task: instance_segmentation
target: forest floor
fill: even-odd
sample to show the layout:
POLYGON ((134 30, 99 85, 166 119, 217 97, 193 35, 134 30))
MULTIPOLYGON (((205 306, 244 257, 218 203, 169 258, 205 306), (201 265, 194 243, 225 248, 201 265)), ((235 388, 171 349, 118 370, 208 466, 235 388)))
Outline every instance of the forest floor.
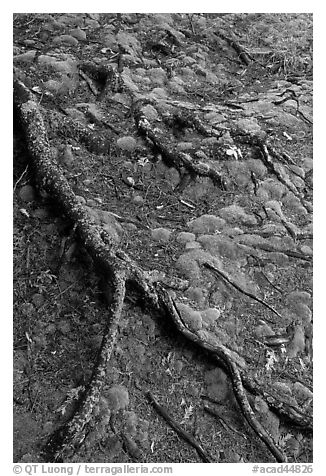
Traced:
MULTIPOLYGON (((238 366, 304 413, 312 414, 312 17, 307 14, 229 14, 225 15, 147 14, 14 14, 14 75, 34 93, 45 119, 53 158, 95 223, 101 226, 135 262, 164 282, 180 277, 188 285, 172 291, 179 311, 190 330, 202 338, 228 347, 238 366), (198 165, 199 174, 189 173, 185 162, 178 167, 169 160, 169 153, 145 133, 135 111, 136 100, 142 101, 142 119, 174 156, 198 165), (59 127, 65 117, 104 139, 90 145, 59 127), (271 153, 266 155, 249 139, 254 136, 268 141, 271 153), (222 178, 219 184, 204 174, 211 169, 222 178), (112 69, 110 88, 102 70, 112 69), (202 263, 209 262, 225 274, 219 274, 202 263), (243 46, 245 53, 236 52, 235 43, 243 46)), ((50 435, 73 415, 78 397, 89 381, 106 323, 110 292, 84 248, 76 241, 70 223, 52 198, 38 186, 22 131, 17 120, 14 133, 14 462, 47 462, 43 449, 50 435)), ((167 319, 146 307, 133 290, 126 295, 116 342, 94 424, 78 452, 69 461, 79 462, 201 463, 200 455, 172 429, 143 394, 149 390, 172 417, 201 444, 213 462, 267 462, 275 460, 240 413, 228 376, 204 350, 185 339, 167 319)), ((312 433, 283 420, 261 396, 248 393, 249 402, 257 418, 291 462, 312 462, 312 433)))

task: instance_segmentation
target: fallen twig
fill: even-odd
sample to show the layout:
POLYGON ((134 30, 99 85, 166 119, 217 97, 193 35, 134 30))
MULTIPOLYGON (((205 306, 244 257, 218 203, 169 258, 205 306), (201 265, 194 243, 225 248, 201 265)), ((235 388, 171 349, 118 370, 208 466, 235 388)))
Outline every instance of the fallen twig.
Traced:
POLYGON ((206 405, 204 407, 204 411, 216 417, 221 423, 224 428, 232 431, 246 439, 246 436, 239 431, 237 430, 226 421, 216 410, 206 405))
POLYGON ((205 463, 212 463, 213 461, 211 457, 207 454, 201 446, 192 435, 184 430, 168 413, 156 400, 150 391, 146 392, 146 396, 152 404, 155 409, 168 423, 176 432, 179 436, 196 449, 197 452, 201 458, 205 463))
POLYGON ((21 175, 16 182, 13 189, 13 192, 15 192, 17 186, 20 182, 26 173, 28 169, 28 164, 25 169, 21 175))
POLYGON ((210 263, 206 262, 202 264, 209 269, 210 269, 220 276, 226 281, 239 291, 244 294, 263 305, 275 314, 282 319, 283 319, 279 312, 267 303, 248 291, 246 291, 242 288, 235 282, 225 273, 210 263))

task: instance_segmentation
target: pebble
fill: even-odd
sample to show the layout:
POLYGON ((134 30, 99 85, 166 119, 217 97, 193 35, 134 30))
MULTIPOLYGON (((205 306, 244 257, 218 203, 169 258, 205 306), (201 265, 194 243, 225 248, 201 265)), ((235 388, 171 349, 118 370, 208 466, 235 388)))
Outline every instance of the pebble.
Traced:
POLYGON ((213 326, 220 316, 221 312, 219 309, 215 308, 209 308, 204 311, 201 312, 203 323, 205 323, 209 326, 213 326))
POLYGON ((175 188, 180 182, 180 175, 178 171, 178 170, 173 167, 167 169, 164 176, 165 176, 165 178, 172 187, 173 188, 175 188))
POLYGON ((200 235, 197 240, 202 245, 204 249, 209 251, 212 255, 225 257, 230 259, 234 259, 238 258, 242 251, 240 247, 230 239, 222 235, 200 235))
POLYGON ((122 150, 132 152, 136 149, 137 145, 137 143, 135 139, 131 136, 126 136, 119 138, 117 141, 117 146, 122 150))
POLYGON ((255 409, 259 416, 259 419, 264 426, 269 432, 276 442, 279 436, 279 425, 280 423, 278 418, 275 414, 270 411, 268 406, 266 402, 262 398, 257 396, 254 401, 254 405, 255 409))
POLYGON ((248 133, 253 132, 253 133, 261 131, 261 128, 256 119, 252 118, 253 119, 244 119, 244 118, 236 121, 235 124, 239 129, 246 133, 248 133))
POLYGON ((77 46, 79 42, 78 41, 77 39, 70 35, 61 35, 53 38, 52 43, 55 46, 77 46))
POLYGON ((187 242, 185 245, 185 249, 188 250, 199 249, 201 248, 201 244, 196 241, 190 241, 192 242, 187 242))
POLYGON ((31 317, 34 311, 34 307, 32 303, 23 303, 21 306, 20 310, 23 316, 27 317, 31 317))
POLYGON ((82 196, 76 195, 75 197, 77 200, 81 205, 85 205, 86 203, 86 199, 82 196))
POLYGON ((187 223, 189 228, 192 233, 200 234, 211 233, 222 230, 225 224, 225 220, 219 217, 213 216, 215 215, 210 215, 206 214, 187 223))
POLYGON ((286 296, 286 300, 289 305, 294 304, 294 305, 298 302, 308 305, 311 303, 312 298, 311 294, 305 291, 304 291, 296 290, 298 291, 293 291, 286 296))
POLYGON ((165 243, 169 241, 172 231, 165 228, 157 228, 152 230, 151 235, 154 241, 163 242, 165 243))
POLYGON ((234 204, 223 208, 219 211, 219 215, 226 221, 231 224, 238 224, 249 225, 249 226, 258 224, 256 218, 252 215, 248 215, 242 207, 238 205, 234 204))
POLYGON ((19 189, 19 195, 20 197, 24 202, 29 203, 35 200, 35 192, 34 188, 30 185, 25 185, 19 189))
POLYGON ((228 399, 231 391, 227 376, 220 368, 216 368, 206 372, 204 376, 204 381, 206 385, 207 391, 207 395, 222 404, 228 399))
POLYGON ((305 348, 305 333, 303 328, 301 325, 297 325, 295 329, 293 338, 290 344, 288 345, 287 350, 287 355, 289 359, 294 358, 296 357, 298 353, 304 352, 305 348))
POLYGON ((43 295, 38 293, 37 293, 32 296, 32 301, 35 307, 38 308, 39 308, 44 304, 45 300, 43 295))
POLYGON ((255 332, 256 337, 260 337, 271 336, 275 334, 273 330, 268 324, 264 323, 256 327, 254 332, 255 332))
POLYGON ((145 201, 144 197, 143 197, 140 195, 134 195, 132 198, 132 202, 137 205, 143 205, 145 201))
POLYGON ((45 208, 37 208, 33 213, 33 217, 40 219, 44 219, 49 217, 50 215, 49 211, 45 208))
POLYGON ((153 68, 148 70, 148 73, 150 77, 153 84, 159 86, 163 86, 167 78, 166 73, 162 68, 153 68))
POLYGON ((177 303, 177 308, 180 313, 180 314, 186 325, 191 331, 195 332, 201 329, 202 327, 202 320, 201 313, 198 311, 193 310, 191 307, 185 304, 181 303, 177 303))
POLYGON ((71 327, 69 321, 67 321, 63 320, 63 321, 58 322, 57 327, 58 330, 64 334, 68 335, 69 334, 71 333, 71 327))
POLYGON ((90 30, 96 29, 100 27, 100 25, 98 21, 93 19, 87 19, 89 18, 85 19, 85 25, 88 26, 90 30))
POLYGON ((154 88, 151 92, 149 96, 154 98, 155 99, 166 99, 167 97, 168 96, 166 91, 162 88, 154 88))
POLYGON ((73 154, 71 145, 66 145, 63 151, 62 156, 62 161, 67 167, 71 167, 73 165, 74 159, 74 154, 73 154))
POLYGON ((43 86, 48 90, 54 93, 57 93, 60 89, 62 85, 62 83, 58 81, 50 79, 51 80, 47 80, 49 81, 44 82, 43 86))
POLYGON ((300 400, 305 401, 303 400, 311 399, 313 398, 313 394, 306 386, 299 382, 295 382, 293 386, 293 392, 294 396, 300 400))
POLYGON ((75 29, 70 31, 70 35, 80 41, 85 41, 87 37, 86 32, 83 30, 79 28, 77 28, 75 29))
POLYGON ((109 407, 111 411, 116 412, 116 411, 125 409, 129 404, 129 395, 128 391, 124 386, 120 385, 115 385, 105 392, 104 393, 108 403, 108 407, 109 407))
POLYGON ((207 293, 203 288, 190 286, 187 290, 185 294, 187 298, 188 298, 196 303, 200 306, 203 306, 205 302, 207 293))
POLYGON ((183 244, 187 243, 188 242, 195 241, 195 234, 188 232, 181 232, 177 235, 176 240, 177 242, 183 244))
POLYGON ((290 306, 292 311, 296 314, 297 318, 301 320, 302 323, 307 324, 311 322, 312 318, 312 312, 310 308, 305 304, 299 301, 293 302, 292 301, 290 306))
POLYGON ((158 114, 157 110, 151 105, 149 104, 145 106, 141 109, 142 112, 148 120, 157 120, 158 118, 158 114))
POLYGON ((13 60, 14 62, 15 63, 32 63, 34 60, 36 54, 36 50, 31 50, 21 54, 14 56, 13 60))
POLYGON ((291 396, 292 395, 292 391, 290 387, 287 383, 277 381, 273 383, 274 389, 283 394, 291 396))
POLYGON ((177 145, 177 149, 182 151, 185 150, 189 150, 193 149, 194 146, 192 142, 179 142, 177 145))
POLYGON ((192 281, 196 281, 200 279, 201 277, 201 272, 197 262, 191 254, 191 251, 180 256, 176 262, 175 266, 180 275, 192 281))

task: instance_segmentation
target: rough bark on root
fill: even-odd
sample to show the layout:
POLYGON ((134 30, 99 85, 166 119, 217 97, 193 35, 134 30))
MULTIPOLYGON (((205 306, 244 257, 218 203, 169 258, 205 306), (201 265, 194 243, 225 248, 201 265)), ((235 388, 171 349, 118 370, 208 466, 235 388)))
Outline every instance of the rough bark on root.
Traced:
MULTIPOLYGON (((243 385, 244 371, 240 370, 232 358, 232 353, 222 345, 211 346, 194 335, 183 323, 164 285, 159 283, 154 286, 148 272, 143 270, 122 250, 118 248, 110 236, 90 220, 85 209, 79 202, 52 155, 43 118, 34 96, 21 81, 14 80, 14 101, 24 130, 29 151, 39 183, 57 202, 65 214, 73 222, 77 235, 97 265, 113 286, 114 296, 110 311, 111 316, 91 379, 76 414, 57 436, 59 437, 52 446, 53 459, 57 461, 62 460, 77 451, 85 436, 86 428, 92 417, 92 413, 98 402, 101 389, 106 377, 107 363, 113 348, 116 334, 116 328, 122 309, 126 282, 139 292, 151 308, 169 317, 184 337, 200 346, 213 355, 224 368, 228 371, 239 406, 247 421, 278 461, 285 462, 286 458, 263 427, 259 424, 249 404, 243 385)), ((301 419, 298 412, 293 418, 301 419)))

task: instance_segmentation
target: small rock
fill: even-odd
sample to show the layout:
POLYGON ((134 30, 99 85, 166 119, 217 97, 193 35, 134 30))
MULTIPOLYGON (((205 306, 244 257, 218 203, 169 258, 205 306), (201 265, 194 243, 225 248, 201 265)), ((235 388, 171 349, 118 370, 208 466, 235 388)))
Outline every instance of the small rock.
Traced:
POLYGON ((300 319, 302 323, 307 324, 311 322, 312 320, 312 312, 310 308, 305 304, 299 301, 295 301, 297 302, 292 302, 290 306, 291 310, 296 314, 298 320, 299 319, 300 319))
POLYGON ((295 382, 293 386, 293 393, 295 397, 299 400, 304 401, 308 399, 312 399, 313 397, 313 393, 305 386, 301 383, 299 382, 295 382))
POLYGON ((24 185, 24 186, 20 188, 19 193, 20 198, 25 202, 27 203, 31 202, 35 200, 35 192, 34 188, 30 185, 24 185))
POLYGON ((13 60, 14 62, 15 63, 32 63, 34 60, 36 54, 36 50, 31 50, 21 54, 14 56, 13 60))
POLYGON ((77 46, 79 42, 78 41, 77 39, 70 35, 61 35, 53 38, 52 43, 55 46, 77 46))
POLYGON ((165 228, 155 228, 157 229, 153 229, 151 233, 152 238, 156 241, 163 242, 165 243, 169 241, 172 231, 165 228))
POLYGON ((163 86, 167 78, 166 73, 162 68, 153 68, 148 70, 148 73, 150 77, 153 84, 159 86, 163 86))
POLYGON ((313 256, 313 252, 312 248, 306 245, 302 245, 300 248, 300 251, 305 255, 313 257, 311 256, 313 256))
POLYGON ((225 121, 225 116, 222 114, 212 111, 206 114, 205 113, 204 119, 212 124, 216 124, 225 121))
POLYGON ((86 19, 85 20, 85 25, 91 30, 92 30, 96 29, 100 27, 100 23, 96 20, 88 18, 86 19))
POLYGON ((292 391, 288 384, 283 382, 279 382, 277 381, 273 383, 273 388, 282 394, 283 394, 291 396, 292 395, 292 391))
POLYGON ((143 205, 145 201, 144 197, 143 197, 140 195, 134 195, 132 198, 132 202, 137 205, 143 205))
POLYGON ((60 92, 59 91, 62 85, 62 83, 58 81, 50 79, 51 80, 47 80, 49 81, 44 82, 43 86, 48 90, 54 93, 60 92))
POLYGON ((204 381, 206 385, 207 389, 207 395, 222 404, 227 400, 228 400, 230 395, 231 391, 227 376, 220 368, 215 368, 205 373, 204 377, 204 381))
POLYGON ((186 150, 190 150, 194 147, 193 143, 189 142, 179 142, 177 145, 178 150, 182 150, 180 151, 186 150))
POLYGON ((212 215, 203 215, 187 223, 188 226, 191 232, 198 234, 211 233, 222 230, 225 224, 225 220, 219 217, 212 215))
POLYGON ((178 171, 178 170, 173 167, 167 169, 165 173, 165 178, 172 187, 173 188, 175 188, 180 182, 180 175, 178 171))
POLYGON ((23 303, 20 309, 23 316, 27 317, 31 317, 34 311, 34 307, 32 303, 23 303))
POLYGON ((256 336, 259 337, 271 336, 275 334, 273 330, 268 324, 264 323, 256 327, 254 332, 256 336))
POLYGON ((234 204, 227 207, 222 208, 218 214, 226 221, 231 224, 241 224, 250 226, 257 224, 257 219, 252 215, 248 215, 242 207, 234 204))
POLYGON ((160 99, 166 99, 167 97, 168 96, 166 91, 162 88, 154 88, 151 92, 149 96, 159 100, 160 99))
POLYGON ((86 203, 86 199, 82 196, 80 196, 76 195, 76 198, 79 203, 83 205, 87 204, 86 203))
POLYGON ((293 456, 295 459, 299 454, 301 449, 301 445, 299 441, 296 438, 292 437, 293 438, 289 438, 286 442, 285 449, 286 447, 286 452, 293 456))
POLYGON ((173 367, 174 371, 178 373, 182 373, 181 372, 184 366, 184 364, 182 360, 176 360, 175 362, 174 360, 173 367))
POLYGON ((131 136, 126 136, 119 138, 117 141, 117 145, 120 149, 132 152, 136 149, 137 145, 137 143, 135 139, 131 136))
POLYGON ((174 265, 180 274, 182 276, 189 280, 194 281, 200 280, 201 276, 201 272, 198 264, 194 257, 191 253, 193 252, 189 252, 180 256, 174 265))
POLYGON ((236 126, 241 130, 246 133, 251 132, 256 133, 262 130, 256 119, 252 118, 253 119, 240 119, 235 122, 236 126))
POLYGON ((96 207, 98 205, 97 202, 93 199, 87 199, 86 203, 88 207, 96 207))
POLYGON ((149 104, 145 106, 141 109, 142 112, 148 120, 157 120, 158 118, 158 114, 157 110, 151 105, 149 104))
POLYGON ((63 320, 63 321, 58 322, 57 327, 58 330, 64 334, 66 334, 66 335, 71 333, 71 327, 69 321, 67 321, 63 320))
POLYGON ((308 306, 311 304, 312 297, 309 292, 304 291, 296 290, 298 291, 293 291, 286 296, 286 300, 289 305, 293 305, 295 306, 297 302, 299 302, 308 306))
POLYGON ((287 348, 287 354, 290 359, 296 357, 298 353, 304 352, 305 348, 305 333, 303 328, 301 325, 297 325, 295 328, 293 339, 287 348))
POLYGON ((202 328, 202 318, 200 312, 194 310, 189 306, 182 303, 177 303, 177 307, 180 314, 182 318, 187 326, 191 331, 195 332, 202 328))
POLYGON ((52 433, 53 429, 53 422, 49 421, 45 422, 42 428, 42 433, 44 434, 48 434, 52 433))
POLYGON ((132 411, 126 411, 124 415, 125 421, 125 429, 126 433, 132 436, 135 436, 137 431, 137 426, 138 418, 136 413, 132 411))
POLYGON ((309 172, 312 168, 313 170, 313 159, 311 158, 305 158, 302 163, 303 169, 307 172, 309 172))
POLYGON ((127 389, 123 386, 119 385, 115 385, 110 388, 106 393, 105 391, 105 396, 108 402, 108 405, 111 410, 115 412, 119 410, 124 409, 129 405, 129 395, 127 389))
POLYGON ((185 249, 188 250, 199 249, 201 248, 201 244, 196 241, 190 241, 192 242, 187 242, 185 246, 185 249))
POLYGON ((35 307, 38 308, 42 306, 44 304, 45 300, 43 295, 38 293, 37 293, 32 296, 32 301, 35 307))
POLYGON ((187 295, 185 296, 199 305, 199 306, 203 306, 205 302, 207 293, 208 292, 199 287, 194 287, 190 286, 187 290, 185 294, 187 295))
POLYGON ((73 164, 74 160, 74 156, 73 154, 71 145, 66 145, 63 152, 62 157, 62 161, 67 167, 71 167, 73 164))
POLYGON ((269 408, 267 404, 262 398, 257 396, 254 401, 254 405, 255 409, 258 414, 258 418, 274 439, 276 442, 279 437, 279 420, 277 416, 269 410, 269 408))
POLYGON ((188 242, 195 241, 195 234, 188 232, 181 232, 177 235, 176 240, 177 242, 183 244, 187 243, 188 242))
POLYGON ((80 41, 85 41, 87 37, 86 32, 83 30, 79 28, 77 28, 75 29, 70 31, 70 35, 80 41))
POLYGON ((49 211, 45 208, 37 208, 33 213, 33 217, 40 219, 44 219, 49 217, 50 215, 49 211))
POLYGON ((205 323, 209 326, 213 326, 220 316, 221 313, 219 309, 215 308, 209 308, 204 311, 201 312, 202 320, 203 320, 203 324, 205 323))

